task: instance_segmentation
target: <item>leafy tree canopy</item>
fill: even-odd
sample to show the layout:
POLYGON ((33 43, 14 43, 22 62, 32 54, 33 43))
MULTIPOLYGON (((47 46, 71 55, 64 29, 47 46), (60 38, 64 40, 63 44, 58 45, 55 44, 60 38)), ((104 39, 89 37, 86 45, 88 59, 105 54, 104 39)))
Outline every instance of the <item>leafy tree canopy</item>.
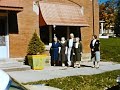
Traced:
POLYGON ((115 16, 116 12, 115 14, 116 6, 116 1, 114 0, 110 0, 106 1, 106 2, 99 5, 99 20, 102 21, 100 20, 105 21, 104 27, 106 30, 111 29, 111 26, 114 26, 115 16))
POLYGON ((117 2, 116 7, 117 5, 116 11, 115 24, 114 28, 116 36, 120 36, 120 0, 117 0, 117 2))

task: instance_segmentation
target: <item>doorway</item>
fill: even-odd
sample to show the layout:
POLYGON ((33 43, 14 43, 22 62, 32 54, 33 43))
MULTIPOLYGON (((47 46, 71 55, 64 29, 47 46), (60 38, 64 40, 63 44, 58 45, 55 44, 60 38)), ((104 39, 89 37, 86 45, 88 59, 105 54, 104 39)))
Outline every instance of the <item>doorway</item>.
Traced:
POLYGON ((54 33, 55 35, 58 39, 59 40, 61 40, 61 37, 65 37, 66 40, 70 38, 69 37, 70 33, 73 33, 75 37, 79 37, 81 41, 81 30, 79 26, 56 26, 54 30, 53 26, 51 26, 45 25, 47 26, 40 27, 40 37, 43 42, 47 45, 50 45, 48 44, 53 42, 54 33))
POLYGON ((8 30, 8 23, 7 16, 0 16, 0 60, 6 59, 9 58, 9 47, 8 49, 9 43, 8 30))

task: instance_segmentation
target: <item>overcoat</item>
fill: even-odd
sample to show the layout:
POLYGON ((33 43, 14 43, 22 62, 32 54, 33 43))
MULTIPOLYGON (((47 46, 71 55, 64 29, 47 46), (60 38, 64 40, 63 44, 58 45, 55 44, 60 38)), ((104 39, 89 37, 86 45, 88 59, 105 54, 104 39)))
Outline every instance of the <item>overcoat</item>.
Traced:
POLYGON ((75 54, 75 61, 81 61, 81 56, 82 50, 82 46, 81 42, 79 43, 77 49, 76 46, 74 50, 75 54))
POLYGON ((64 43, 60 43, 61 50, 60 51, 59 60, 63 63, 67 62, 66 61, 66 52, 65 54, 66 50, 66 42, 64 43))
POLYGON ((51 60, 55 61, 58 60, 58 53, 60 45, 60 43, 58 41, 57 43, 53 42, 51 47, 50 50, 51 60))
POLYGON ((91 59, 95 57, 95 52, 98 51, 99 51, 99 49, 100 41, 98 40, 97 39, 95 43, 93 47, 93 43, 92 45, 93 41, 92 39, 90 44, 91 52, 91 59), (92 50, 93 48, 93 52, 92 50))

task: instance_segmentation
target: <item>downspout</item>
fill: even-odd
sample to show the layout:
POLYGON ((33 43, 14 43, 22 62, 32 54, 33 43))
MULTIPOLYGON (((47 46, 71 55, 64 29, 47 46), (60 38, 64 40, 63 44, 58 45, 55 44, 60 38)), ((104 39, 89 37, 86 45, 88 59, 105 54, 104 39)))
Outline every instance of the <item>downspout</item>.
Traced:
POLYGON ((93 36, 95 32, 94 31, 94 0, 92 0, 92 7, 93 19, 93 36))

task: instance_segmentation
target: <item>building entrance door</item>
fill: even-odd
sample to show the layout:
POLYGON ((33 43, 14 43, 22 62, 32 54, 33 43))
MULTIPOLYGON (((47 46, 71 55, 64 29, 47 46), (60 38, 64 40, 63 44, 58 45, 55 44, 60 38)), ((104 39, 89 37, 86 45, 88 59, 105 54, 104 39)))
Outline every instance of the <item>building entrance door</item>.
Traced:
POLYGON ((0 16, 0 60, 1 60, 9 58, 9 51, 8 46, 9 42, 7 41, 9 41, 8 36, 8 29, 7 20, 7 16, 0 16))

